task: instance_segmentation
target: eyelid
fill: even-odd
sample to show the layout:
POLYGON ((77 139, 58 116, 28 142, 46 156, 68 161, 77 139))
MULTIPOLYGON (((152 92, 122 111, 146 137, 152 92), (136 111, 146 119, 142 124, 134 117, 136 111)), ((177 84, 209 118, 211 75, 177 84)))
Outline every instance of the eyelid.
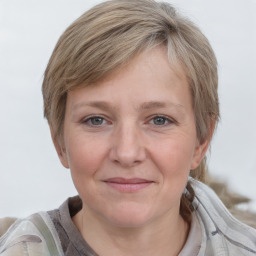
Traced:
MULTIPOLYGON (((101 114, 93 114, 88 116, 87 116, 81 119, 80 123, 87 124, 89 126, 97 127, 97 126, 97 125, 90 124, 87 122, 91 120, 90 119, 96 118, 100 118, 104 119, 105 123, 105 124, 99 125, 98 125, 98 127, 102 126, 106 124, 109 124, 111 123, 108 118, 101 114)), ((150 123, 153 119, 158 117, 166 119, 168 122, 168 124, 160 125, 158 125, 163 127, 166 126, 170 124, 178 124, 178 122, 173 118, 169 116, 162 114, 155 114, 148 117, 146 123, 150 123)))
POLYGON ((96 118, 102 118, 106 123, 101 125, 98 125, 98 127, 105 125, 107 123, 111 123, 110 122, 104 115, 98 114, 94 114, 92 115, 87 116, 83 118, 82 117, 81 123, 86 124, 89 126, 96 127, 97 127, 97 125, 90 124, 88 123, 91 119, 96 118))
MULTIPOLYGON (((153 120, 153 119, 158 117, 166 119, 168 122, 169 123, 161 126, 166 126, 169 124, 177 124, 177 121, 174 119, 166 115, 162 114, 155 114, 153 115, 152 115, 148 118, 149 122, 153 120)), ((158 125, 160 126, 162 125, 158 125)))

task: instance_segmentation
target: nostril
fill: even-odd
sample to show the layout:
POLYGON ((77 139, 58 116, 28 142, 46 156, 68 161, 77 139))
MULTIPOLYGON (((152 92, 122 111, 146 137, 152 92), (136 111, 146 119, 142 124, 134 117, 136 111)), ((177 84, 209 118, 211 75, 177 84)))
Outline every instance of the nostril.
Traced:
POLYGON ((146 158, 146 154, 142 148, 136 151, 126 151, 126 152, 115 149, 112 149, 110 153, 110 160, 114 162, 116 164, 118 164, 124 167, 131 167, 139 164, 143 162, 146 158))
POLYGON ((113 137, 111 143, 112 143, 110 153, 110 158, 113 162, 117 164, 117 163, 123 166, 128 167, 136 165, 140 163, 144 160, 146 155, 145 152, 140 131, 135 123, 132 120, 132 122, 124 124, 117 129, 113 137))

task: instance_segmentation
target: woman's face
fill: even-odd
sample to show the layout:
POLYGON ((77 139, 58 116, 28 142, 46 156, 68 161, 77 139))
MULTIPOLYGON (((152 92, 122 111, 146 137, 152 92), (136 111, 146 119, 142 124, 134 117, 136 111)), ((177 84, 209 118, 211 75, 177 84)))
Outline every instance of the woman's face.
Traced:
POLYGON ((189 170, 197 167, 205 152, 206 145, 199 145, 197 140, 195 122, 188 82, 182 69, 176 66, 176 71, 170 66, 164 48, 155 48, 134 58, 127 66, 94 85, 72 91, 68 94, 64 126, 64 141, 62 149, 58 149, 61 161, 65 167, 70 168, 74 183, 83 202, 83 209, 85 213, 91 214, 102 220, 115 225, 125 227, 137 227, 162 218, 179 214, 180 199, 188 178, 189 170))

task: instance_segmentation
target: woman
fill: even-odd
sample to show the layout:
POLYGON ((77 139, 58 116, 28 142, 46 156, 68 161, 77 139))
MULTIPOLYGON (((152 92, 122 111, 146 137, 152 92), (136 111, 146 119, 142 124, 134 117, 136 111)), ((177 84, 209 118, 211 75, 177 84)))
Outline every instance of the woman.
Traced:
POLYGON ((168 4, 145 0, 112 0, 101 4, 88 11, 77 20, 66 30, 57 43, 46 70, 43 83, 44 111, 50 127, 53 141, 63 167, 70 168, 74 184, 78 192, 79 196, 67 200, 59 209, 44 213, 37 213, 24 220, 18 220, 0 240, 0 255, 184 255, 256 255, 256 231, 234 219, 213 192, 202 183, 206 169, 205 154, 208 148, 219 117, 219 110, 217 88, 217 62, 209 42, 195 25, 180 15, 168 4))

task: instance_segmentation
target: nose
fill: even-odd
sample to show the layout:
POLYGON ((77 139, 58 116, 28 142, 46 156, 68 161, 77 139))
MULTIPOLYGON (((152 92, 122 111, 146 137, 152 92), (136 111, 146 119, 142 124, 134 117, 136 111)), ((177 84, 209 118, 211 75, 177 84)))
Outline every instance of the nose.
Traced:
POLYGON ((110 160, 124 167, 132 167, 142 162, 146 159, 146 152, 143 141, 143 137, 141 133, 139 128, 134 124, 125 124, 118 128, 117 128, 112 137, 110 155, 110 160))

